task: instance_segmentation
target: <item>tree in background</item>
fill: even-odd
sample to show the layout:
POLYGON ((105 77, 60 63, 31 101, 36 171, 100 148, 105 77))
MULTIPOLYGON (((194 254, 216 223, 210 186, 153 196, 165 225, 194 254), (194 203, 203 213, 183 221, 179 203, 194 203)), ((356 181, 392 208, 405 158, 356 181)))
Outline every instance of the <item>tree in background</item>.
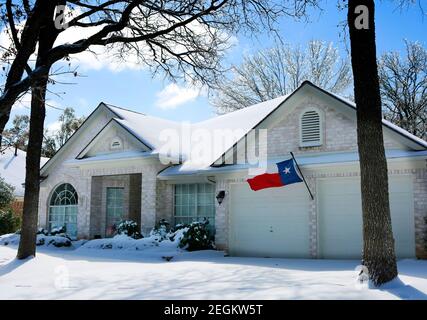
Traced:
POLYGON ((17 151, 18 149, 26 151, 28 142, 29 130, 29 115, 16 115, 12 123, 12 127, 5 130, 3 134, 2 145, 2 149, 7 148, 13 147, 15 150, 15 156, 17 156, 17 151))
POLYGON ((5 182, 4 178, 0 177, 0 209, 3 209, 9 206, 11 202, 15 199, 14 192, 14 187, 6 182, 5 182))
POLYGON ((406 54, 403 58, 398 52, 390 52, 383 54, 379 61, 379 76, 384 113, 385 118, 420 138, 427 139, 427 50, 419 43, 405 41, 406 50, 406 54))
POLYGON ((41 153, 43 157, 52 158, 56 152, 57 150, 54 136, 51 133, 48 129, 45 129, 44 131, 43 140, 42 151, 41 153))
POLYGON ((319 41, 310 41, 304 49, 300 46, 294 47, 288 44, 279 44, 272 48, 262 50, 255 54, 244 57, 243 63, 233 67, 232 79, 226 79, 220 83, 213 97, 212 102, 218 113, 224 113, 236 110, 264 101, 288 94, 294 91, 304 80, 308 80, 320 87, 338 94, 346 94, 352 82, 351 67, 348 59, 341 58, 337 47, 330 43, 319 41))
POLYGON ((42 151, 42 156, 50 158, 54 156, 58 149, 61 148, 80 126, 84 122, 85 118, 84 116, 80 117, 76 117, 74 109, 70 107, 68 107, 63 110, 62 114, 58 117, 58 121, 60 125, 58 130, 52 131, 46 129, 44 133, 42 151))
POLYGON ((11 208, 11 203, 15 200, 14 191, 14 187, 11 185, 5 182, 4 178, 0 177, 0 235, 7 233, 11 233, 16 231, 19 227, 20 220, 18 216, 16 216, 11 208))
POLYGON ((79 117, 81 118, 76 117, 75 112, 73 108, 68 107, 64 109, 63 113, 59 117, 60 127, 54 135, 55 149, 57 150, 65 144, 65 143, 71 136, 80 126, 84 121, 86 117, 79 117))

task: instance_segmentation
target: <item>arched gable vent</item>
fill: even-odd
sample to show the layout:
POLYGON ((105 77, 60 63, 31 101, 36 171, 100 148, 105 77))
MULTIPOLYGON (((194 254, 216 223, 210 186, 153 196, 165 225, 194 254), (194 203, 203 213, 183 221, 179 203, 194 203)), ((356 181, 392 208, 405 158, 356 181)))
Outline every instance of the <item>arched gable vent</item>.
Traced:
POLYGON ((319 112, 315 110, 308 110, 303 113, 301 117, 300 126, 300 145, 303 147, 307 147, 318 146, 322 145, 322 128, 321 117, 319 112))

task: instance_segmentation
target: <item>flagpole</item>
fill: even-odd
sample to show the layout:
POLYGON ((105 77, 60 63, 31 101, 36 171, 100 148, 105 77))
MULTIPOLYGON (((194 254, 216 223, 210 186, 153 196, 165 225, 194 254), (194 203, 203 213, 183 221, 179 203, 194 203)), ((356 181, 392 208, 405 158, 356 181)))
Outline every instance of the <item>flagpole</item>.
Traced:
POLYGON ((293 159, 294 160, 298 170, 300 173, 307 189, 309 193, 312 200, 314 200, 314 197, 305 179, 304 175, 303 175, 301 170, 294 156, 293 152, 290 152, 291 155, 293 159))

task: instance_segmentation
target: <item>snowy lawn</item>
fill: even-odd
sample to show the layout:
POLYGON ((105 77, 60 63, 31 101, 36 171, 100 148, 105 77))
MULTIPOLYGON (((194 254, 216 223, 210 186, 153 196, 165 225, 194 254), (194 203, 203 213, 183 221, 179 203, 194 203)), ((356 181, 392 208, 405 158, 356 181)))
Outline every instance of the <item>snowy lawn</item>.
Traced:
POLYGON ((355 283, 357 261, 306 260, 224 257, 222 252, 212 251, 187 252, 171 247, 152 247, 142 250, 95 249, 86 247, 74 248, 38 247, 37 258, 23 261, 15 260, 16 246, 0 246, 0 299, 401 299, 427 299, 427 261, 405 260, 399 262, 400 278, 404 284, 390 289, 368 289, 355 283), (163 256, 174 257, 168 263, 163 256))

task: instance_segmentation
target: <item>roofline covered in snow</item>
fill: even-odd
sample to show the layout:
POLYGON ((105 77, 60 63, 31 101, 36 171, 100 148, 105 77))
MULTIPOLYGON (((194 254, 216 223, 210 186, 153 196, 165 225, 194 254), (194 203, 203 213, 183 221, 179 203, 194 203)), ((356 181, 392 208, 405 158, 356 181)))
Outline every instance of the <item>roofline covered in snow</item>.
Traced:
POLYGON ((112 122, 118 125, 131 135, 140 142, 143 146, 152 151, 154 149, 151 147, 144 141, 139 137, 132 132, 128 127, 121 123, 116 119, 112 117, 102 128, 86 145, 79 153, 75 158, 78 159, 82 159, 87 152, 88 150, 96 140, 112 122))
MULTIPOLYGON (((180 171, 182 165, 178 165, 166 168, 166 169, 157 175, 160 180, 174 180, 175 178, 193 176, 210 176, 218 174, 223 174, 236 173, 253 168, 253 169, 258 167, 248 164, 235 164, 233 165, 228 165, 212 167, 207 167, 203 169, 186 170, 180 171)), ((299 165, 306 168, 317 167, 321 166, 324 167, 330 166, 356 164, 359 160, 358 154, 357 150, 352 152, 339 152, 323 154, 295 155, 297 157, 299 165)), ((386 155, 387 161, 412 161, 427 160, 427 150, 419 151, 387 150, 386 155)), ((284 159, 276 157, 268 160, 266 164, 274 166, 278 162, 284 159)))
MULTIPOLYGON (((406 139, 408 139, 417 144, 425 149, 427 149, 427 142, 422 139, 417 137, 406 130, 395 125, 391 123, 385 119, 382 119, 382 125, 386 127, 396 133, 400 135, 406 139)), ((337 100, 338 100, 355 111, 357 110, 355 103, 351 103, 345 99, 326 90, 320 87, 319 87, 308 81, 306 81, 302 84, 306 83, 317 89, 323 93, 337 100)))
MULTIPOLYGON (((289 95, 285 97, 283 101, 278 104, 274 109, 256 124, 250 131, 255 129, 263 123, 267 119, 278 109, 284 104, 291 98, 297 94, 302 88, 308 85, 317 90, 338 101, 342 103, 356 112, 356 107, 344 99, 338 96, 333 94, 328 91, 321 88, 306 79, 298 88, 289 95)), ((383 119, 382 125, 387 128, 398 134, 405 139, 411 141, 427 150, 427 142, 413 135, 405 130, 394 125, 383 119), (400 130, 396 129, 399 128, 400 130)), ((246 133, 241 139, 234 144, 231 148, 227 150, 218 158, 213 162, 212 162, 210 166, 215 167, 220 167, 225 165, 223 164, 216 165, 217 162, 224 158, 227 153, 235 148, 239 142, 247 136, 246 133)))
POLYGON ((83 129, 82 128, 86 127, 88 123, 92 120, 94 114, 103 107, 106 108, 116 116, 120 118, 121 118, 120 115, 119 115, 110 108, 109 108, 107 104, 101 101, 98 105, 89 115, 77 129, 65 143, 58 150, 54 155, 54 156, 47 161, 40 169, 41 175, 43 175, 46 171, 56 160, 59 156, 66 148, 72 141, 76 139, 76 135, 77 137, 83 129))

